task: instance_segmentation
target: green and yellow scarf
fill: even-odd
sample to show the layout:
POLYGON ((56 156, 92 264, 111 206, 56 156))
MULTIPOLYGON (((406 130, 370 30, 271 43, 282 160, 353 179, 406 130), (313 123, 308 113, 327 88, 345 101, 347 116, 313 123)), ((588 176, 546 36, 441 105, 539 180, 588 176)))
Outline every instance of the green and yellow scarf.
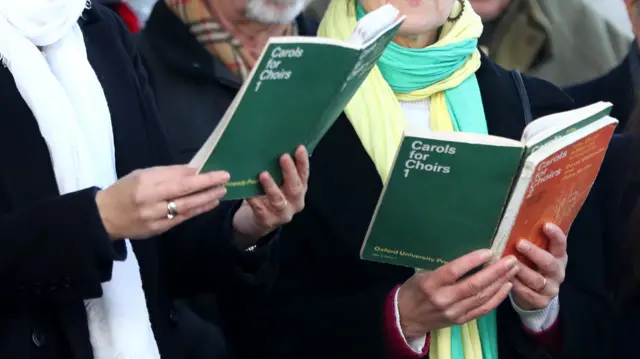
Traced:
MULTIPOLYGON (((469 3, 465 0, 465 7, 461 17, 455 22, 446 24, 442 27, 438 41, 425 49, 405 49, 392 42, 346 108, 345 112, 369 156, 374 163, 383 182, 387 180, 404 129, 408 124, 398 101, 414 101, 430 99, 430 124, 433 131, 452 131, 488 133, 480 91, 475 73, 480 66, 480 54, 477 48, 477 41, 482 32, 482 22, 478 15, 473 12, 469 3)), ((488 315, 460 326, 445 328, 431 334, 430 359, 497 359, 497 339, 496 316, 495 311, 488 315)), ((333 0, 320 25, 319 36, 348 41, 359 17, 365 15, 361 5, 345 0, 333 0)), ((456 0, 452 14, 459 14, 463 7, 456 0)))

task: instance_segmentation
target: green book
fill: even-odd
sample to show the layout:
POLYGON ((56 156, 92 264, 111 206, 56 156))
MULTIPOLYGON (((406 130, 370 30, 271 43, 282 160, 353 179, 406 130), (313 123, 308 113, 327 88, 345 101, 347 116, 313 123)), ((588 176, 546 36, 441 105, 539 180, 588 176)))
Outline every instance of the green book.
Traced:
POLYGON ((521 261, 528 262, 514 250, 516 243, 524 237, 544 249, 548 244, 541 231, 543 223, 552 222, 568 233, 572 223, 587 196, 600 168, 605 153, 618 121, 608 116, 612 105, 608 103, 598 103, 580 109, 547 116, 532 122, 526 129, 520 141, 480 134, 406 130, 401 141, 392 170, 383 190, 361 250, 361 259, 430 270, 478 249, 492 249, 495 260, 509 254, 517 255, 521 261))
POLYGON ((347 105, 373 67, 385 48, 395 35, 404 18, 399 16, 398 10, 390 5, 386 5, 360 19, 349 40, 345 41, 314 37, 276 37, 271 39, 236 97, 216 128, 189 164, 201 172, 224 170, 229 172, 231 176, 225 200, 247 198, 263 194, 263 189, 257 179, 262 171, 268 171, 278 183, 282 181, 279 159, 282 154, 293 153, 299 145, 305 145, 310 154, 347 105))

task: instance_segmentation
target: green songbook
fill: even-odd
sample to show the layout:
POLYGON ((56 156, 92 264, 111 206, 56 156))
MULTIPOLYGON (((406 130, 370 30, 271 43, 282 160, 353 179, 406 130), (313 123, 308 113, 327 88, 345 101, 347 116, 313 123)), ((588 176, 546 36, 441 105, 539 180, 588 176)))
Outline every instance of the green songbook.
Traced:
POLYGON ((216 128, 189 164, 201 172, 224 170, 229 172, 231 176, 225 200, 247 198, 263 194, 263 189, 258 180, 259 174, 267 170, 278 183, 282 181, 279 159, 283 153, 294 153, 298 145, 305 145, 310 154, 347 105, 373 67, 385 48, 395 35, 404 18, 399 16, 398 10, 390 5, 386 5, 360 19, 348 42, 316 37, 276 37, 271 39, 236 97, 216 128))
POLYGON ((430 270, 478 249, 490 248, 494 254, 494 261, 506 255, 515 255, 522 262, 530 264, 515 248, 520 239, 525 239, 542 248, 548 248, 548 239, 542 234, 542 226, 548 222, 554 223, 567 233, 588 195, 598 173, 618 121, 608 116, 612 104, 601 102, 580 109, 555 114, 538 119, 527 126, 520 141, 495 136, 466 133, 406 130, 403 136, 393 168, 382 192, 361 251, 361 257, 366 260, 430 270))

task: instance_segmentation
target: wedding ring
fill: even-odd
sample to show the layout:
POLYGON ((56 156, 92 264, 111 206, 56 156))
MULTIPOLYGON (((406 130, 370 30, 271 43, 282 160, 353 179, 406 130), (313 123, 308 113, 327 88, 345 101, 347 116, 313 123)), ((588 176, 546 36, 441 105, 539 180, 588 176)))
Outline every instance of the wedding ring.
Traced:
POLYGON ((543 277, 543 282, 542 286, 538 290, 538 292, 542 292, 546 287, 547 283, 547 278, 545 277, 543 277))
POLYGON ((279 207, 276 207, 272 202, 272 205, 276 211, 280 212, 284 210, 288 205, 288 200, 285 198, 283 205, 279 207))
POLYGON ((178 210, 176 205, 175 202, 171 201, 167 203, 167 218, 171 220, 172 219, 178 215, 178 210))

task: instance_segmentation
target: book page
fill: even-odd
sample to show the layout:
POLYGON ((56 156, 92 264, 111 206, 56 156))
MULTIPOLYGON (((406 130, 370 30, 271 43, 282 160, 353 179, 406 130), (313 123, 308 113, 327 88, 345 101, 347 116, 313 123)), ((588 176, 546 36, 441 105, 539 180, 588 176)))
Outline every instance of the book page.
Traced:
POLYGON ((557 113, 543 117, 532 122, 525 129, 522 136, 522 141, 531 149, 528 153, 534 152, 545 144, 558 139, 605 116, 608 116, 612 108, 612 104, 607 102, 598 102, 591 105, 580 108, 574 110, 557 113))
POLYGON ((358 21, 355 28, 348 41, 348 42, 356 45, 363 46, 367 43, 375 39, 377 36, 391 28, 397 22, 399 14, 399 10, 390 4, 386 4, 371 12, 358 21))

